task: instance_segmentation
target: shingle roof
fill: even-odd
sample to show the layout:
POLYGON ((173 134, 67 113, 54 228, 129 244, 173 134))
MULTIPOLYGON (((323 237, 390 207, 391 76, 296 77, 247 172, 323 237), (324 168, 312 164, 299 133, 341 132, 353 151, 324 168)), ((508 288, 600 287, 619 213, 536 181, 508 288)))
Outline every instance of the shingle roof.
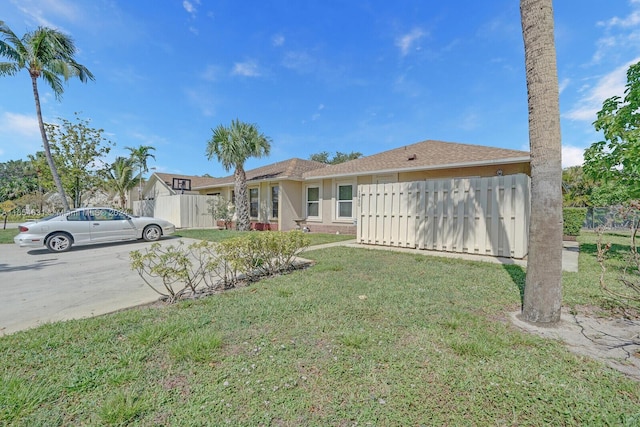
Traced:
MULTIPOLYGON (((335 165, 329 165, 315 161, 293 158, 246 171, 247 181, 273 180, 278 179, 303 180, 313 178, 329 177, 387 172, 436 169, 504 163, 526 162, 530 161, 530 152, 484 146, 429 140, 421 142, 335 165)), ((169 174, 156 172, 155 176, 172 186, 173 178, 190 179, 192 190, 230 185, 234 185, 234 175, 218 178, 169 174)))
POLYGON ((187 179, 191 180, 191 188, 200 187, 204 186, 209 187, 221 178, 203 177, 199 176, 183 175, 163 173, 156 172, 154 173, 158 178, 164 182, 171 188, 174 178, 183 179, 187 179))
MULTIPOLYGON (((247 182, 254 181, 277 179, 302 180, 303 174, 310 171, 320 168, 324 168, 328 166, 323 163, 297 158, 293 158, 288 160, 278 162, 246 171, 247 182)), ((234 184, 234 176, 230 175, 222 178, 208 178, 208 181, 204 181, 197 185, 192 181, 192 189, 207 188, 218 186, 234 184)))
POLYGON ((304 179, 384 172, 435 169, 503 163, 526 162, 530 160, 530 152, 484 146, 429 140, 424 141, 335 165, 331 165, 321 169, 315 169, 304 174, 304 179))

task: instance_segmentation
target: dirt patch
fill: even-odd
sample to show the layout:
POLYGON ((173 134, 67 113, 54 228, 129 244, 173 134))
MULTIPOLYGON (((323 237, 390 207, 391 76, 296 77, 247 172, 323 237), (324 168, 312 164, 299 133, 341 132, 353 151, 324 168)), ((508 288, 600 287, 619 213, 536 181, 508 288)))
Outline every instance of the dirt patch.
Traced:
POLYGON ((591 312, 575 313, 563 310, 560 323, 550 326, 543 326, 527 323, 520 319, 520 311, 511 313, 510 317, 513 324, 520 329, 546 338, 559 340, 565 343, 568 349, 575 353, 601 361, 631 378, 640 381, 640 320, 636 319, 598 317, 591 312))

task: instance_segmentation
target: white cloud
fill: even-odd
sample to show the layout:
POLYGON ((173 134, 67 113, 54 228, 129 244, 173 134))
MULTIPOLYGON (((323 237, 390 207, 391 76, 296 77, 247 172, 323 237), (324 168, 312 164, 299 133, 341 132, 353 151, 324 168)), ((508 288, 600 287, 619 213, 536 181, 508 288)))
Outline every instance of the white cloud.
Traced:
POLYGON ((593 62, 598 63, 613 55, 617 55, 622 52, 636 50, 640 36, 640 2, 633 0, 629 2, 632 10, 626 17, 614 17, 606 21, 601 21, 596 24, 605 28, 604 34, 596 43, 597 49, 593 57, 593 62))
POLYGON ((0 118, 0 127, 5 134, 17 134, 26 137, 37 137, 40 135, 38 122, 35 115, 26 115, 8 112, 5 112, 0 118))
POLYGON ((629 66, 638 62, 640 58, 635 58, 601 78, 593 88, 588 89, 586 94, 576 103, 578 104, 563 116, 572 120, 587 121, 594 122, 597 116, 597 112, 602 108, 602 103, 607 99, 613 96, 623 96, 626 83, 626 73, 629 66))
POLYGON ((260 72, 259 72, 257 63, 254 61, 248 61, 240 63, 235 63, 232 72, 233 75, 239 75, 247 77, 255 77, 260 76, 260 72))
POLYGON ((50 18, 53 17, 71 22, 78 22, 84 19, 80 10, 75 2, 68 0, 12 0, 12 2, 17 9, 38 23, 38 25, 59 29, 60 27, 52 23, 50 18))
POLYGON ((295 70, 299 72, 311 72, 316 68, 317 62, 314 57, 313 57, 306 52, 295 52, 291 51, 286 53, 281 64, 286 68, 295 70))
POLYGON ((196 5, 200 5, 200 0, 195 0, 191 1, 187 0, 183 0, 182 4, 185 11, 195 17, 197 10, 196 5))
POLYGON ((0 115, 0 138, 3 142, 2 150, 0 150, 0 162, 11 159, 25 158, 26 154, 33 153, 42 149, 38 122, 35 114, 28 115, 9 112, 5 112, 0 115))
POLYGON ((428 34, 419 28, 415 28, 409 33, 401 36, 397 38, 395 44, 400 50, 402 56, 406 56, 410 51, 416 42, 428 34))
MULTIPOLYGON (((607 21, 602 21, 597 24, 603 26, 610 28, 615 27, 628 28, 636 26, 640 23, 640 11, 635 10, 629 15, 622 18, 614 17, 607 21)), ((640 2, 630 2, 633 3, 640 3, 640 2)))
POLYGON ((284 36, 280 34, 277 34, 272 37, 272 45, 276 47, 278 47, 283 46, 285 42, 285 38, 284 36))
POLYGON ((201 75, 201 76, 204 80, 214 82, 218 80, 218 78, 222 73, 222 71, 220 67, 216 65, 208 65, 204 71, 201 75))
POLYGON ((584 160, 583 156, 584 154, 584 149, 576 147, 570 146, 562 146, 562 167, 564 168, 572 166, 582 165, 584 160))

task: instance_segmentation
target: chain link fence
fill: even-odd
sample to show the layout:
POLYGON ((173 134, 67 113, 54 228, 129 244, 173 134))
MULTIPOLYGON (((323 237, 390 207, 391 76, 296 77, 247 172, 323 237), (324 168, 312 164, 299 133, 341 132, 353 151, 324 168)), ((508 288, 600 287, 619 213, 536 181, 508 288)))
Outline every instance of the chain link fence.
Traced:
POLYGON ((584 225, 583 227, 587 229, 596 229, 599 227, 605 227, 611 229, 628 229, 634 220, 637 221, 640 217, 640 210, 634 209, 629 209, 628 207, 618 206, 611 206, 607 207, 593 207, 587 208, 587 212, 584 225))

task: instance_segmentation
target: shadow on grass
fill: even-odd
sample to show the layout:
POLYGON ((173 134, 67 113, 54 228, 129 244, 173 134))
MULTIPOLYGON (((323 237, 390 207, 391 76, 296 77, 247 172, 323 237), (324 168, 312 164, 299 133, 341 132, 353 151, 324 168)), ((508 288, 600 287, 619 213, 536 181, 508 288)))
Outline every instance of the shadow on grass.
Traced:
MULTIPOLYGON (((631 245, 627 244, 628 245, 612 243, 611 247, 607 253, 605 258, 612 260, 625 260, 629 253, 631 249, 631 245)), ((580 250, 581 254, 589 255, 597 258, 597 244, 593 243, 580 243, 580 250)), ((606 239, 604 241, 606 244, 606 239)))
POLYGON ((525 282, 526 276, 526 271, 522 266, 514 264, 503 264, 503 267, 509 275, 519 291, 521 304, 523 303, 524 297, 525 282))

